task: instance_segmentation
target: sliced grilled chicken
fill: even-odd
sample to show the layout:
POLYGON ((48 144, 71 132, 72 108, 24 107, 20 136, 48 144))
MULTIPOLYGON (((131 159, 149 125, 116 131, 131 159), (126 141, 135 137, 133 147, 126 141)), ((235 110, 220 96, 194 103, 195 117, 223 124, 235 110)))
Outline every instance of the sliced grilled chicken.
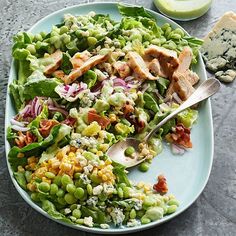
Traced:
POLYGON ((97 55, 90 58, 86 61, 78 68, 71 71, 71 72, 64 80, 65 84, 69 84, 71 83, 81 76, 86 72, 98 64, 103 62, 107 60, 108 58, 108 54, 104 55, 97 55))
POLYGON ((190 67, 193 55, 192 56, 192 51, 189 47, 185 47, 181 53, 180 53, 178 58, 179 60, 179 64, 176 70, 176 72, 181 73, 182 73, 189 69, 190 67))
POLYGON ((89 59, 92 55, 86 50, 85 51, 76 53, 70 60, 72 64, 74 69, 78 68, 83 65, 83 63, 89 59))
POLYGON ((187 72, 186 70, 184 74, 183 74, 185 78, 189 81, 192 86, 198 83, 199 79, 199 76, 194 72, 188 69, 187 72))
POLYGON ((136 52, 129 52, 127 55, 128 60, 128 64, 130 68, 131 68, 139 79, 150 80, 156 80, 159 78, 154 76, 149 72, 149 70, 146 64, 141 56, 136 52))
POLYGON ((45 75, 49 75, 51 74, 59 68, 61 64, 63 54, 62 53, 60 50, 58 50, 56 51, 49 56, 50 59, 52 59, 52 63, 51 63, 45 67, 44 72, 45 75))
POLYGON ((158 76, 162 77, 167 78, 168 76, 163 70, 158 59, 154 58, 156 59, 154 59, 150 62, 148 63, 148 67, 151 73, 158 76))
POLYGON ((154 45, 150 45, 145 51, 145 55, 147 56, 151 56, 158 59, 162 69, 166 75, 167 74, 170 78, 171 77, 174 71, 178 66, 179 65, 179 61, 177 57, 177 53, 175 51, 171 50, 161 47, 154 45))
POLYGON ((174 90, 183 101, 187 100, 187 99, 195 90, 189 81, 185 78, 184 74, 180 73, 176 73, 176 76, 172 78, 174 80, 173 87, 174 90))
POLYGON ((113 66, 114 68, 117 72, 121 78, 125 78, 130 75, 131 71, 129 67, 127 62, 122 61, 118 61, 114 63, 113 62, 113 66))

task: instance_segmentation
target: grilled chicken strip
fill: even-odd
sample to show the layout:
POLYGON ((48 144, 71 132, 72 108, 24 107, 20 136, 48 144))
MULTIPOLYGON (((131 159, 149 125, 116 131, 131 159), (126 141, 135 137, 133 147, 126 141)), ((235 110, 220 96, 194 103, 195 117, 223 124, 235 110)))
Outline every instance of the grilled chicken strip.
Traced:
POLYGON ((75 81, 75 80, 81 76, 86 72, 98 64, 103 62, 107 60, 108 58, 108 54, 104 55, 97 55, 90 58, 82 64, 79 68, 72 70, 70 74, 64 78, 65 85, 66 84, 70 84, 75 81))
POLYGON ((128 60, 128 64, 131 69, 132 69, 137 76, 138 78, 146 80, 156 80, 159 78, 154 76, 149 72, 149 70, 146 64, 141 56, 136 52, 129 52, 127 55, 128 60))
POLYGON ((44 70, 44 74, 46 75, 50 75, 51 74, 59 68, 61 64, 63 54, 62 53, 60 50, 58 50, 56 51, 49 56, 50 59, 52 59, 52 63, 46 66, 44 70))
POLYGON ((151 56, 155 58, 157 58, 164 73, 165 74, 169 76, 167 77, 171 77, 174 71, 175 71, 179 64, 179 61, 177 57, 177 53, 175 51, 167 49, 154 45, 150 45, 145 51, 145 56, 151 56))

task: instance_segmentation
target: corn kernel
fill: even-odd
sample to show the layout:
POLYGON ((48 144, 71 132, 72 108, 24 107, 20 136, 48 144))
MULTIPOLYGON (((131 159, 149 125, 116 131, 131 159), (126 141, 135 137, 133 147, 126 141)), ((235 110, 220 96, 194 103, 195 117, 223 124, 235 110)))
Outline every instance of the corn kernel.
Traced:
POLYGON ((42 177, 42 181, 45 182, 49 183, 50 184, 51 184, 51 180, 45 177, 42 177))
POLYGON ((36 188, 34 184, 30 183, 27 184, 27 189, 28 189, 33 192, 34 190, 35 192, 36 188))
POLYGON ((107 159, 105 162, 106 165, 109 165, 113 162, 109 159, 107 159))
POLYGON ((31 158, 30 156, 27 160, 28 164, 35 163, 36 161, 36 159, 33 155, 31 158))
POLYGON ((109 115, 110 122, 114 122, 118 120, 117 119, 116 115, 112 113, 112 114, 109 115))
POLYGON ((70 152, 68 155, 69 158, 75 158, 75 153, 74 152, 70 152))
POLYGON ((81 166, 75 166, 74 169, 75 172, 81 172, 83 170, 81 166))
POLYGON ((60 165, 60 161, 57 160, 53 162, 51 166, 52 166, 53 169, 57 169, 60 165))
POLYGON ((61 163, 60 168, 61 169, 64 171, 70 171, 72 167, 72 165, 68 163, 63 163, 65 162, 61 163))
POLYGON ((63 154, 62 151, 59 151, 56 156, 57 158, 57 159, 61 160, 63 158, 63 154))
POLYGON ((101 151, 97 151, 96 155, 101 156, 103 156, 103 152, 101 151))
POLYGON ((102 173, 102 171, 98 171, 98 175, 100 178, 103 174, 102 173))
POLYGON ((30 165, 29 163, 29 168, 32 169, 34 169, 36 167, 36 163, 31 163, 30 165))
POLYGON ((24 157, 24 153, 18 153, 17 156, 17 158, 23 158, 24 157))
POLYGON ((18 171, 20 172, 24 172, 25 170, 22 166, 18 166, 18 171))
POLYGON ((106 175, 104 173, 102 176, 102 180, 105 181, 109 180, 108 179, 106 175))
POLYGON ((77 148, 73 146, 70 146, 70 152, 71 152, 75 153, 77 150, 77 148))

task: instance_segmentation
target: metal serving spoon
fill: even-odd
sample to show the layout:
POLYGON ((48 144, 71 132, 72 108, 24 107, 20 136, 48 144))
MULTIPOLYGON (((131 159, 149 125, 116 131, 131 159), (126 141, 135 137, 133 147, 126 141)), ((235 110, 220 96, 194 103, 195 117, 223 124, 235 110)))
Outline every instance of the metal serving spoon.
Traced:
POLYGON ((135 166, 139 164, 145 160, 145 158, 144 158, 140 160, 137 159, 138 155, 139 149, 138 147, 141 142, 143 143, 147 143, 152 136, 157 132, 159 128, 172 118, 187 108, 188 108, 208 98, 214 94, 219 90, 220 86, 220 82, 217 80, 213 78, 212 78, 203 82, 187 100, 183 103, 175 110, 171 113, 165 118, 152 130, 148 133, 144 139, 140 141, 140 140, 133 138, 126 138, 126 140, 121 141, 113 145, 108 149, 107 154, 112 160, 121 164, 127 167, 128 168, 135 166), (129 157, 125 155, 125 150, 131 146, 135 149, 134 158, 129 157))

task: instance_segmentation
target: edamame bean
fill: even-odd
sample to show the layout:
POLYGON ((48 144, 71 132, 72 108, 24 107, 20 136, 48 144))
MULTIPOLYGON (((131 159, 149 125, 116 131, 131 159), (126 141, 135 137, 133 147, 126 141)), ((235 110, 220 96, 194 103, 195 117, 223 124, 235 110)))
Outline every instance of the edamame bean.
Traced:
POLYGON ((141 223, 143 224, 147 224, 151 222, 152 221, 148 218, 144 217, 141 218, 141 223))
POLYGON ((33 201, 38 202, 39 201, 38 194, 36 193, 31 193, 31 195, 30 196, 33 201))
POLYGON ((81 211, 78 209, 74 209, 72 212, 72 216, 73 216, 78 219, 79 218, 81 217, 81 211))
POLYGON ((134 147, 130 146, 128 146, 125 150, 125 155, 127 156, 131 156, 135 151, 134 147))
POLYGON ((36 49, 34 45, 32 44, 28 44, 30 45, 27 45, 26 49, 29 50, 32 55, 34 55, 36 53, 36 49))
POLYGON ((176 32, 174 33, 181 35, 179 36, 184 37, 185 34, 183 30, 179 28, 176 29, 172 32, 176 32))
POLYGON ((50 190, 50 194, 52 195, 56 195, 56 194, 58 191, 58 186, 57 185, 53 183, 52 185, 51 183, 50 190))
POLYGON ((136 213, 135 209, 132 209, 130 212, 129 217, 130 215, 130 219, 135 219, 136 217, 136 213))
POLYGON ((123 195, 123 191, 121 187, 119 187, 117 191, 119 197, 122 198, 123 198, 124 194, 123 195))
POLYGON ((167 203, 169 206, 174 205, 179 206, 179 201, 176 199, 172 199, 167 202, 167 203))
POLYGON ((32 173, 33 172, 26 170, 28 171, 25 171, 24 175, 25 173, 25 178, 28 183, 31 181, 32 173))
POLYGON ((55 178, 55 174, 51 172, 46 172, 45 175, 47 178, 51 179, 55 178))
POLYGON ((130 188, 129 187, 125 187, 123 188, 124 198, 129 198, 130 193, 128 192, 130 192, 130 188))
POLYGON ((64 174, 61 179, 61 182, 64 187, 66 187, 67 183, 68 184, 74 183, 73 182, 69 175, 65 174, 64 174))
POLYGON ((59 189, 56 194, 58 197, 64 197, 65 193, 66 192, 62 189, 59 189))
POLYGON ((58 36, 54 36, 50 38, 50 43, 53 44, 60 39, 59 38, 58 36))
POLYGON ((149 164, 146 162, 144 162, 139 165, 139 170, 143 172, 144 172, 148 171, 149 167, 149 164))
POLYGON ((41 35, 42 34, 36 34, 34 37, 34 41, 37 42, 38 41, 42 41, 43 39, 41 35))
POLYGON ((170 27, 170 24, 168 23, 166 23, 162 25, 161 28, 163 31, 167 31, 165 30, 170 27))
POLYGON ((77 200, 74 195, 73 195, 69 193, 68 193, 66 194, 65 194, 64 198, 66 202, 66 203, 70 204, 74 204, 77 200))
POLYGON ((50 184, 46 182, 42 182, 38 185, 38 189, 41 191, 46 193, 47 192, 50 190, 50 184))
POLYGON ((81 174, 77 172, 77 173, 74 174, 74 178, 77 179, 79 179, 81 174))
POLYGON ((88 37, 87 40, 89 46, 93 46, 96 45, 97 41, 98 40, 94 37, 88 37))
POLYGON ((60 29, 60 34, 63 34, 68 32, 69 30, 67 26, 62 26, 60 29))
POLYGON ((74 196, 78 199, 82 199, 83 198, 85 193, 83 188, 79 187, 77 188, 76 189, 74 193, 74 196))
POLYGON ((76 188, 74 184, 67 184, 66 188, 67 192, 71 193, 72 194, 75 192, 76 188))
POLYGON ((164 34, 167 39, 172 30, 171 27, 167 27, 164 34))
POLYGON ((181 39, 181 35, 179 34, 177 34, 173 32, 172 31, 169 35, 170 36, 167 38, 172 39, 178 40, 181 39))
POLYGON ((70 209, 72 212, 75 208, 76 210, 78 206, 77 204, 74 204, 70 205, 70 209))
POLYGON ((77 224, 83 224, 84 223, 84 219, 78 219, 74 222, 77 224))
POLYGON ((41 34, 39 35, 41 35, 43 39, 46 37, 47 33, 43 31, 39 33, 41 34))
POLYGON ((92 195, 93 193, 93 189, 91 184, 87 184, 87 191, 89 195, 92 195))
POLYGON ((167 214, 172 214, 173 213, 177 210, 177 206, 176 205, 172 205, 170 206, 169 206, 167 210, 167 214))
POLYGON ((60 187, 61 185, 61 175, 60 177, 59 175, 55 177, 53 181, 53 183, 54 183, 58 186, 60 187))
POLYGON ((67 204, 67 203, 64 198, 65 197, 58 197, 57 199, 58 203, 62 205, 63 206, 67 204))

